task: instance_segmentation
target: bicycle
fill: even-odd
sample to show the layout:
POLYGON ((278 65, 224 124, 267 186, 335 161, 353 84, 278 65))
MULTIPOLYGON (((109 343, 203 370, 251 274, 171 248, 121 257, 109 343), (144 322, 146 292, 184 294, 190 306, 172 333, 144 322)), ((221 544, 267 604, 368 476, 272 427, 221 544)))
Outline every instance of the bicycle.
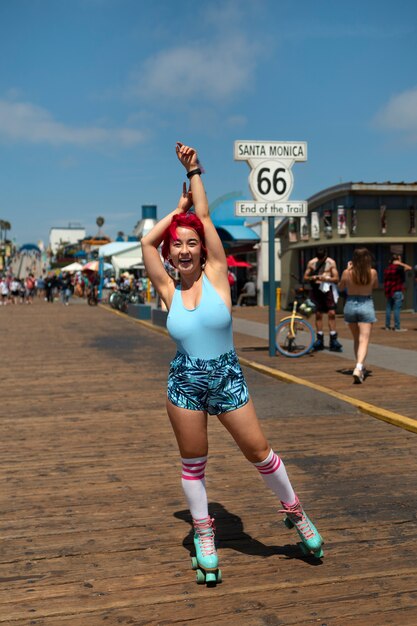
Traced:
POLYGON ((296 289, 296 296, 293 303, 292 313, 281 320, 275 330, 276 350, 285 357, 296 358, 306 355, 312 350, 315 338, 315 333, 310 323, 299 314, 296 313, 298 309, 306 315, 310 315, 314 311, 314 306, 312 302, 305 298, 304 289, 296 289))
POLYGON ((143 293, 135 290, 130 291, 124 290, 117 290, 112 292, 109 298, 109 303, 112 308, 120 310, 122 312, 127 312, 127 308, 129 303, 134 304, 144 304, 145 300, 144 299, 143 293))

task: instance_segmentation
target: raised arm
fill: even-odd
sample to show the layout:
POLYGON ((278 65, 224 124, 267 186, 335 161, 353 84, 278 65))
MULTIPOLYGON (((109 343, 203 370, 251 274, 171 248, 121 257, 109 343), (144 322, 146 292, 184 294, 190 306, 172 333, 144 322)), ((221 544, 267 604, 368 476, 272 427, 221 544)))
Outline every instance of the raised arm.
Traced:
POLYGON ((201 171, 199 165, 198 155, 196 150, 177 141, 176 148, 177 157, 187 171, 187 175, 197 170, 198 171, 190 176, 190 186, 195 213, 204 224, 207 253, 206 270, 209 265, 217 271, 223 272, 227 279, 227 266, 226 257, 222 243, 213 223, 210 216, 209 207, 205 190, 201 177, 201 171))
POLYGON ((174 215, 187 212, 192 205, 191 195, 186 190, 186 186, 184 182, 183 191, 176 209, 160 220, 147 235, 142 238, 141 242, 143 255, 143 259, 146 271, 153 285, 169 309, 172 296, 175 287, 174 282, 167 272, 163 263, 158 249, 162 242, 165 231, 169 226, 174 215))

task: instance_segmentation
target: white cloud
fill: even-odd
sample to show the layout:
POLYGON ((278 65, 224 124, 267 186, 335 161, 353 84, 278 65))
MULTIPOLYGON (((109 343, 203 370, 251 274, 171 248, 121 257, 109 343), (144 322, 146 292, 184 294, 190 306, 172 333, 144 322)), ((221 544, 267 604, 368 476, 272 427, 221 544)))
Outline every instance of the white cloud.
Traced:
POLYGON ((2 99, 0 103, 0 141, 25 142, 40 144, 85 146, 108 145, 119 145, 125 147, 133 146, 144 141, 144 133, 133 128, 118 128, 110 129, 97 126, 83 127, 69 126, 55 120, 47 110, 26 102, 16 102, 2 99))
POLYGON ((211 101, 226 101, 249 89, 255 67, 258 50, 243 34, 231 34, 228 38, 215 40, 208 42, 198 42, 165 50, 148 59, 131 77, 130 94, 155 101, 164 103, 168 98, 170 105, 187 103, 195 98, 211 101))
POLYGON ((390 131, 398 131, 407 134, 407 140, 411 142, 417 142, 417 86, 415 88, 405 91, 392 97, 384 107, 379 111, 375 117, 374 122, 377 128, 390 131))
POLYGON ((247 117, 243 115, 237 114, 229 116, 226 120, 226 122, 230 127, 239 128, 246 126, 248 122, 247 117))

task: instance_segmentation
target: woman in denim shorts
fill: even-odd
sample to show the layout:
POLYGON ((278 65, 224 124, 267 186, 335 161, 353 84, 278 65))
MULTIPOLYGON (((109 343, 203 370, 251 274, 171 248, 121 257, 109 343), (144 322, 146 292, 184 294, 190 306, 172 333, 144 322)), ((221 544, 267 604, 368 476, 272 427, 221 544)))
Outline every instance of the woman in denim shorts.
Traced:
MULTIPOLYGON (((231 435, 240 449, 281 503, 281 510, 287 515, 287 526, 296 529, 307 551, 322 557, 322 539, 303 509, 292 487, 282 460, 271 448, 260 426, 233 344, 230 290, 226 257, 222 243, 211 218, 196 150, 181 143, 176 144, 176 154, 190 182, 189 191, 183 184, 183 192, 175 210, 162 219, 141 239, 144 263, 149 277, 168 310, 167 329, 177 346, 177 353, 170 365, 166 404, 168 416, 175 434, 181 456, 182 468, 181 481, 193 521, 196 556, 193 565, 198 571, 198 582, 216 583, 220 581, 212 518, 209 514, 205 480, 205 471, 208 453, 208 415, 214 415, 231 435), (175 280, 167 271, 158 251, 162 243, 162 258, 175 268, 180 280, 175 280)), ((224 463, 223 472, 227 472, 228 463, 224 463)))
POLYGON ((343 273, 339 285, 339 290, 347 290, 347 297, 344 309, 344 318, 350 329, 353 337, 356 365, 353 371, 353 380, 356 385, 364 381, 366 373, 364 363, 367 355, 372 326, 377 321, 372 296, 372 290, 378 286, 378 279, 376 270, 372 268, 372 255, 366 248, 359 248, 354 250, 352 259, 343 273))

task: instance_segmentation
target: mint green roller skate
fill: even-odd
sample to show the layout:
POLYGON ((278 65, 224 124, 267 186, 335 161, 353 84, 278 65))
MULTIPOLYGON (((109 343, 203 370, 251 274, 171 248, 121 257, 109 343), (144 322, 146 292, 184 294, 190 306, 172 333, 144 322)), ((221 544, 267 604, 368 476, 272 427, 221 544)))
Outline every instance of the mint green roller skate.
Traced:
POLYGON ((278 512, 285 513, 284 524, 290 529, 294 527, 302 541, 298 544, 302 552, 306 556, 312 554, 317 558, 322 558, 324 553, 322 547, 324 542, 314 525, 306 514, 297 496, 295 502, 291 507, 282 501, 283 509, 278 512))
POLYGON ((196 552, 196 556, 192 558, 192 569, 196 571, 196 583, 201 584, 205 583, 209 586, 214 586, 222 581, 221 571, 218 567, 218 558, 215 546, 215 532, 214 519, 209 517, 198 520, 193 520, 194 532, 194 543, 196 552))

